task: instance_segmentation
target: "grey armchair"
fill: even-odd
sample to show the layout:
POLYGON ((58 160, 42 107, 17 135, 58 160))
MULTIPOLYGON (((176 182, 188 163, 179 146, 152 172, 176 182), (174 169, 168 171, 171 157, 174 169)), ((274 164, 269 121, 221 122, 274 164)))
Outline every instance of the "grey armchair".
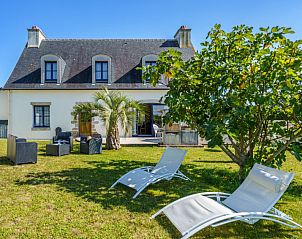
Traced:
POLYGON ((37 158, 38 146, 36 142, 26 142, 26 139, 20 138, 16 138, 18 137, 9 134, 8 136, 7 143, 7 157, 15 164, 31 163, 35 163, 37 162, 37 158))
POLYGON ((96 138, 92 138, 88 140, 87 139, 86 137, 82 137, 81 139, 80 146, 80 153, 89 154, 100 154, 102 151, 102 137, 96 138))
POLYGON ((73 138, 71 132, 57 132, 57 135, 53 137, 53 144, 59 144, 57 143, 65 144, 69 144, 70 146, 70 151, 73 147, 73 138))

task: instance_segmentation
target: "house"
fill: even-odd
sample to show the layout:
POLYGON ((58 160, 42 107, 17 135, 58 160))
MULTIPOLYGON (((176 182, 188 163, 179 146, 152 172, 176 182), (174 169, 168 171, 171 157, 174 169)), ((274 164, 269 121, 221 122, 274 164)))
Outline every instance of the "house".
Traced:
POLYGON ((35 26, 28 30, 28 41, 15 67, 5 85, 0 91, 0 124, 4 125, 8 124, 8 133, 31 139, 50 139, 55 133, 55 128, 59 126, 65 131, 72 131, 74 135, 90 135, 96 133, 105 134, 104 125, 95 117, 89 123, 81 121, 81 116, 77 121, 72 118, 71 113, 73 106, 78 103, 91 101, 94 92, 104 86, 111 90, 119 90, 125 95, 146 105, 146 111, 143 115, 142 120, 135 120, 134 126, 128 136, 145 135, 153 135, 152 123, 161 124, 161 115, 165 107, 159 100, 164 96, 168 89, 164 83, 153 86, 142 80, 142 72, 136 68, 143 65, 151 65, 156 64, 158 54, 171 48, 181 51, 183 59, 187 60, 193 56, 194 50, 191 41, 191 29, 183 26, 178 29, 173 39, 48 39, 39 27, 35 26))

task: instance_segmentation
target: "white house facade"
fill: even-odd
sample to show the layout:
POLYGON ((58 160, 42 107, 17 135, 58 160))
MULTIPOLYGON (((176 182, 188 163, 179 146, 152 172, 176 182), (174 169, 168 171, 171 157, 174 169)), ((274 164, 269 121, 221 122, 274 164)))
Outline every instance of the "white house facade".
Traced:
POLYGON ((106 87, 110 90, 120 91, 125 95, 146 105, 146 111, 142 120, 133 122, 133 128, 127 135, 121 131, 121 136, 129 136, 152 135, 153 131, 152 125, 160 120, 160 115, 166 107, 159 101, 166 93, 168 89, 167 82, 153 86, 142 80, 142 72, 136 68, 145 65, 156 64, 156 60, 159 53, 171 48, 182 51, 182 57, 186 60, 192 57, 194 53, 190 38, 190 29, 182 27, 178 30, 174 38, 169 40, 165 39, 47 39, 38 27, 32 27, 28 32, 28 40, 27 44, 6 84, 0 90, 0 132, 6 125, 7 133, 30 139, 50 139, 54 136, 56 127, 61 127, 63 131, 71 131, 74 136, 100 134, 105 136, 106 131, 101 121, 96 117, 89 122, 82 122, 80 118, 74 120, 71 115, 73 106, 78 103, 92 101, 93 94, 102 87, 106 87))

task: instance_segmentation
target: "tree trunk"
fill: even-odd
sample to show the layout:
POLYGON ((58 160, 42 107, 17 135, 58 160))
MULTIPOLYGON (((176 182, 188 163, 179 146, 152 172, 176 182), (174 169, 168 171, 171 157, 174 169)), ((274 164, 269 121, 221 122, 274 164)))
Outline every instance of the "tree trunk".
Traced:
POLYGON ((110 150, 115 149, 113 150, 117 150, 121 148, 120 143, 120 139, 119 134, 118 127, 114 127, 116 128, 110 132, 108 132, 106 139, 106 149, 110 150))
POLYGON ((244 165, 239 165, 240 168, 239 169, 238 175, 240 183, 241 182, 243 182, 244 178, 245 180, 244 169, 244 165))
POLYGON ((241 182, 245 179, 246 173, 246 166, 248 159, 248 157, 242 148, 244 147, 238 147, 232 139, 232 138, 229 137, 229 138, 232 143, 232 145, 235 150, 235 152, 231 151, 226 145, 220 145, 220 147, 232 160, 235 163, 239 166, 238 177, 240 182, 241 182))

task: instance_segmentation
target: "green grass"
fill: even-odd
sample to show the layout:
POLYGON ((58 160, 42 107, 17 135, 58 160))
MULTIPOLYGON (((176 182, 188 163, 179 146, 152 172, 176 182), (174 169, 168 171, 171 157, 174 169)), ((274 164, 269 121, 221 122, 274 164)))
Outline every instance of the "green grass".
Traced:
MULTIPOLYGON (((152 214, 165 205, 181 197, 191 194, 204 191, 218 191, 231 192, 239 185, 236 179, 238 167, 227 158, 224 153, 217 149, 213 150, 196 148, 190 148, 181 169, 186 174, 193 180, 192 182, 175 179, 171 181, 163 181, 151 186, 135 200, 130 199, 135 192, 123 186, 118 186, 114 189, 109 189, 112 183, 124 173, 134 168, 146 165, 153 165, 159 160, 164 148, 152 147, 124 147, 118 151, 105 151, 100 155, 78 155, 78 145, 76 145, 72 154, 61 157, 45 156, 45 142, 39 142, 38 164, 31 164, 12 166, 6 158, 6 140, 0 140, 0 238, 179 238, 180 234, 163 215, 155 220, 148 219, 152 214)), ((240 222, 233 223, 216 228, 208 228, 196 234, 194 238, 302 238, 302 230, 294 230, 275 223, 260 221, 254 225, 250 225, 240 222)), ((302 164, 290 157, 282 169, 295 172, 295 178, 288 190, 275 207, 293 216, 294 220, 302 225, 302 164)))

